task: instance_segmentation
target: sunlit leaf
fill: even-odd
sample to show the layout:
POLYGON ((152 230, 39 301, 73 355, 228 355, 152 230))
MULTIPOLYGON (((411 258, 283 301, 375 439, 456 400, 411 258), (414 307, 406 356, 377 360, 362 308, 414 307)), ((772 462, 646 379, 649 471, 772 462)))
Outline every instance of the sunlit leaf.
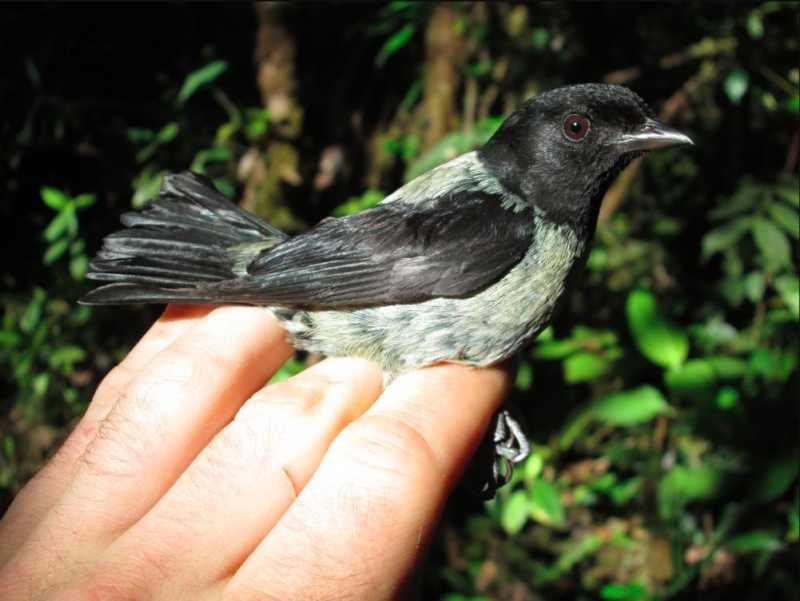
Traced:
POLYGON ((613 601, 642 601, 648 598, 643 587, 639 584, 634 583, 626 584, 621 584, 611 583, 603 586, 600 590, 600 598, 604 600, 613 601))
POLYGON ((190 169, 196 172, 205 173, 207 163, 222 162, 228 162, 231 158, 231 153, 230 149, 223 147, 214 147, 200 151, 196 154, 191 166, 190 169))
POLYGON ((178 103, 184 103, 201 88, 211 83, 224 73, 228 68, 228 62, 224 60, 218 60, 212 62, 197 70, 189 74, 186 78, 178 95, 178 103))
POLYGON ((529 361, 520 361, 517 370, 515 381, 515 389, 522 391, 528 391, 532 385, 533 379, 533 370, 529 361))
POLYGON ((611 362, 607 359, 595 353, 582 352, 571 356, 566 359, 563 364, 565 381, 568 383, 576 383, 594 380, 610 372, 611 368, 611 362))
POLYGON ((763 38, 764 30, 762 19, 764 18, 760 10, 752 10, 747 18, 746 25, 747 31, 751 38, 756 39, 763 38))
POLYGON ((540 359, 562 359, 574 353, 580 349, 582 345, 581 341, 573 339, 566 339, 562 340, 554 340, 535 345, 534 356, 540 359))
POLYGON ((593 402, 586 411, 595 420, 601 423, 614 426, 631 426, 646 422, 660 415, 672 414, 673 410, 660 391, 652 386, 644 386, 631 390, 607 395, 593 402))
POLYGON ((703 359, 691 360, 680 366, 665 373, 665 382, 669 388, 676 392, 686 394, 701 395, 708 392, 713 385, 716 379, 716 375, 711 365, 703 359))
POLYGON ((500 516, 500 525, 507 534, 514 535, 520 532, 529 518, 528 499, 526 491, 522 490, 517 490, 508 497, 502 504, 500 516))
POLYGON ((177 122, 169 122, 157 133, 156 139, 160 144, 165 144, 175 139, 179 132, 179 126, 177 122))
POLYGON ((733 379, 743 377, 747 370, 747 362, 738 358, 719 355, 721 356, 711 356, 704 359, 711 367, 714 371, 717 377, 721 379, 733 379))
POLYGON ((739 103, 749 87, 749 74, 742 69, 735 69, 726 76, 723 83, 724 90, 730 101, 734 104, 739 104, 739 103))
POLYGON ((279 369, 277 373, 273 376, 268 384, 272 384, 284 381, 303 371, 306 367, 304 363, 295 357, 293 357, 279 369))
POLYGON ((50 265, 59 259, 67 250, 69 246, 69 239, 65 238, 61 238, 54 243, 50 245, 44 254, 43 259, 45 265, 50 265))
POLYGON ((716 403, 719 408, 725 410, 733 409, 738 403, 739 393, 736 389, 729 387, 721 387, 717 393, 716 399, 716 403))
POLYGON ((88 257, 84 254, 80 254, 72 257, 69 264, 69 269, 71 277, 76 281, 81 281, 88 271, 89 263, 88 257))
POLYGON ((72 200, 76 210, 87 208, 95 204, 97 200, 97 196, 95 194, 83 193, 73 199, 72 200))
POLYGON ((760 272, 751 272, 744 277, 742 282, 745 295, 752 303, 758 303, 764 298, 765 284, 764 275, 760 272))
POLYGON ((637 346, 644 356, 656 364, 666 368, 674 368, 680 365, 686 360, 689 350, 689 342, 686 333, 673 324, 659 312, 655 296, 645 291, 634 291, 629 295, 626 305, 626 310, 629 326, 636 342, 637 346))
POLYGON ((51 243, 65 234, 67 230, 69 217, 65 211, 60 211, 53 219, 45 230, 43 236, 46 241, 51 243))
POLYGON ((680 513, 685 505, 694 501, 711 499, 721 492, 724 481, 724 473, 717 469, 705 466, 694 468, 679 465, 674 467, 662 477, 658 490, 658 496, 659 512, 663 518, 670 518, 680 513))
POLYGON ((529 506, 530 517, 536 521, 545 525, 555 527, 561 527, 564 525, 566 513, 557 488, 551 483, 545 480, 537 479, 532 485, 530 493, 529 506))
POLYGON ((796 320, 800 319, 800 281, 797 276, 791 275, 784 275, 776 278, 774 284, 787 308, 794 318, 796 320))
POLYGON ((23 313, 19 323, 21 331, 27 334, 32 333, 36 328, 40 322, 45 296, 41 288, 37 288, 23 313))
POLYGON ((59 211, 69 202, 70 198, 61 191, 55 188, 47 187, 46 186, 41 188, 40 193, 42 199, 47 206, 54 210, 59 211))
POLYGON ((82 348, 75 345, 66 345, 55 350, 49 360, 51 366, 57 369, 60 368, 70 368, 74 363, 78 363, 84 361, 86 357, 86 352, 82 348))

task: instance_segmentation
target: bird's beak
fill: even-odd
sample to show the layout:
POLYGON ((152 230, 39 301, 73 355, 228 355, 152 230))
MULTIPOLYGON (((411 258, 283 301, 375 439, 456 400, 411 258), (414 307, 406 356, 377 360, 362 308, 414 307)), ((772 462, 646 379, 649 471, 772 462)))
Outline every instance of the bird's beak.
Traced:
POLYGON ((623 152, 648 151, 689 144, 693 146, 693 141, 686 135, 674 128, 654 119, 648 118, 638 130, 624 133, 614 139, 611 143, 623 152))

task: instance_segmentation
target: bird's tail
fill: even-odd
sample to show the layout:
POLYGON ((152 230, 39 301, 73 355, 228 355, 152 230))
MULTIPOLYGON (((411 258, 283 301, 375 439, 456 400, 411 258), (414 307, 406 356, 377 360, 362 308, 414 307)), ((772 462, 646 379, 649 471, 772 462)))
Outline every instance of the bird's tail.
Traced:
POLYGON ((245 275, 247 265, 262 252, 287 239, 286 235, 228 200, 204 177, 188 172, 165 177, 159 196, 144 211, 124 214, 121 219, 126 228, 107 237, 100 252, 90 266, 87 278, 107 283, 79 299, 80 304, 99 305, 137 303, 213 303, 225 300, 215 296, 218 282, 245 275))

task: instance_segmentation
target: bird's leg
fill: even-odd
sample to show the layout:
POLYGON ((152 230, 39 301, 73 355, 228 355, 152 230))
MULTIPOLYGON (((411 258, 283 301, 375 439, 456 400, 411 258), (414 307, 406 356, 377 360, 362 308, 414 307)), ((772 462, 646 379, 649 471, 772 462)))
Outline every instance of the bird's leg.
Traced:
POLYGON ((494 435, 495 451, 498 458, 503 458, 508 462, 514 464, 524 461, 530 454, 531 448, 523 427, 519 420, 512 416, 509 409, 503 409, 496 414, 494 435))
POLYGON ((495 414, 485 437, 465 475, 465 484, 473 494, 484 500, 492 499, 498 489, 509 483, 513 474, 513 465, 525 460, 530 455, 530 445, 519 417, 512 416, 511 408, 506 407, 495 414), (486 473, 491 463, 491 474, 486 473))

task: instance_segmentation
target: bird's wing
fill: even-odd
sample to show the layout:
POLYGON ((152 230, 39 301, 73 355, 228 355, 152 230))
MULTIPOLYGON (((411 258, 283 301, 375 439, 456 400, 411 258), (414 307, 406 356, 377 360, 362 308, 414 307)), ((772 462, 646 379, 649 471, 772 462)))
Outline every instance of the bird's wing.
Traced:
POLYGON ((534 227, 533 211, 528 207, 509 206, 504 197, 484 190, 471 192, 461 189, 415 203, 391 202, 339 219, 326 219, 313 229, 265 251, 247 266, 247 276, 217 284, 223 297, 234 298, 240 302, 269 303, 323 308, 423 301, 436 297, 454 297, 474 292, 495 282, 521 260, 532 240, 534 227))

